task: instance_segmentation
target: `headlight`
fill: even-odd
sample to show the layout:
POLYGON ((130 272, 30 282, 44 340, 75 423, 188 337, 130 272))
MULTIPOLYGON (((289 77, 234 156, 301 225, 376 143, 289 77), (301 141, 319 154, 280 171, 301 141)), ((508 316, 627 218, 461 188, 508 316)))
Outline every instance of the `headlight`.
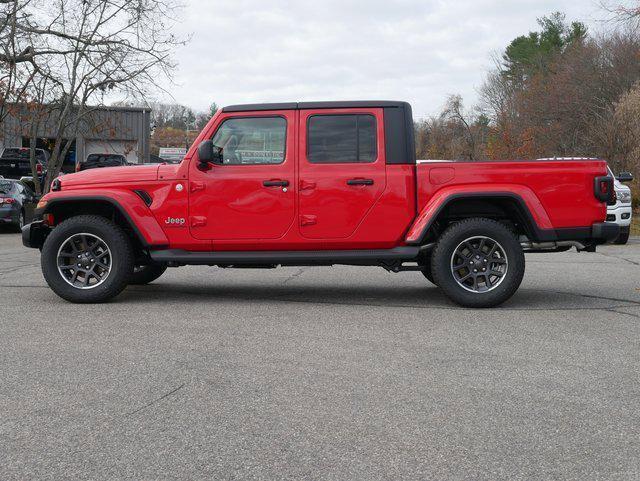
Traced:
POLYGON ((631 203, 631 192, 628 190, 616 190, 616 196, 620 203, 631 203))

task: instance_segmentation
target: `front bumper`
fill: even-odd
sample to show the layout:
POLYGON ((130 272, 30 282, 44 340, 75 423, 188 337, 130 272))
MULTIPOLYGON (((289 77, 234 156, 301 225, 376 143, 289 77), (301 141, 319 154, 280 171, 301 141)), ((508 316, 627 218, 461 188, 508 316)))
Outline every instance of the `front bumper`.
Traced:
POLYGON ((631 204, 617 204, 616 206, 612 206, 607 209, 607 222, 612 222, 617 224, 621 226, 628 226, 631 224, 632 210, 631 204))
POLYGON ((22 241, 24 246, 30 248, 36 248, 41 249, 51 229, 45 225, 43 221, 35 221, 29 224, 28 224, 22 228, 22 241))
POLYGON ((620 233, 620 227, 618 224, 609 222, 604 222, 602 223, 596 223, 592 225, 592 230, 591 237, 597 241, 606 242, 614 241, 618 237, 620 233))

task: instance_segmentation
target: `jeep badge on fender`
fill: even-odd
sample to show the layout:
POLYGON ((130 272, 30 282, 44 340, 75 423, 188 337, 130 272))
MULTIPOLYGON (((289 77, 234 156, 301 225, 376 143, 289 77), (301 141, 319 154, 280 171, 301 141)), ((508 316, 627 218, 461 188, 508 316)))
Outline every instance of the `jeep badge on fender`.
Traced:
POLYGON ((103 302, 119 294, 129 284, 146 284, 159 278, 168 266, 196 265, 263 268, 279 266, 330 266, 337 264, 380 267, 392 272, 419 271, 459 305, 475 308, 495 306, 507 301, 518 289, 525 271, 525 252, 559 252, 572 248, 593 253, 598 245, 617 238, 619 225, 605 222, 607 203, 613 201, 613 182, 604 160, 580 159, 493 162, 416 161, 411 105, 390 101, 352 101, 239 105, 222 108, 211 118, 180 163, 87 170, 56 179, 56 188, 41 199, 35 221, 23 229, 23 244, 42 249, 42 274, 55 293, 73 303, 103 302))
POLYGON ((183 218, 179 218, 167 217, 165 220, 165 225, 172 226, 182 226, 186 224, 186 220, 183 218))

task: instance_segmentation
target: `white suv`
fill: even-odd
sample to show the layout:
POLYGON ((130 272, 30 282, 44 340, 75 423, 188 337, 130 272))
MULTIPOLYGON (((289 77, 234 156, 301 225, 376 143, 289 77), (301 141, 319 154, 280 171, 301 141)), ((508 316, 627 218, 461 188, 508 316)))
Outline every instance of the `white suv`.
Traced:
POLYGON ((630 188, 621 182, 629 182, 633 180, 633 176, 629 173, 625 172, 615 176, 609 168, 609 173, 615 180, 614 185, 616 196, 616 200, 615 204, 607 206, 607 222, 616 222, 620 227, 620 234, 614 243, 619 244, 626 244, 629 237, 632 212, 632 198, 630 188))

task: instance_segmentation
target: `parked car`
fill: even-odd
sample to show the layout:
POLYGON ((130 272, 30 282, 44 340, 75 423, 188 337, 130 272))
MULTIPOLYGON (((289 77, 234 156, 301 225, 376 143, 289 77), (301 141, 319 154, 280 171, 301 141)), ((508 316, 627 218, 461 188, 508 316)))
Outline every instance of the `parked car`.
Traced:
POLYGON ((609 167, 609 175, 614 176, 615 201, 608 205, 607 212, 607 221, 617 223, 620 227, 620 233, 618 237, 615 241, 615 244, 623 245, 628 242, 632 217, 632 200, 631 189, 622 182, 633 182, 633 175, 628 172, 623 172, 615 176, 609 167))
POLYGON ((32 220, 37 200, 34 192, 22 182, 12 179, 0 179, 0 224, 9 225, 20 231, 24 225, 32 220))
MULTIPOLYGON (((30 161, 30 148, 5 148, 0 155, 0 174, 6 178, 18 179, 24 176, 32 176, 32 171, 30 161)), ((36 149, 36 168, 38 176, 42 178, 46 172, 46 167, 50 156, 49 152, 43 149, 36 149)))
POLYGON ((160 277, 168 266, 205 265, 224 267, 329 266, 336 264, 379 266, 392 272, 419 271, 456 303, 473 308, 495 306, 509 299, 519 287, 525 271, 525 252, 594 251, 598 245, 617 238, 620 227, 606 221, 606 203, 614 197, 613 182, 604 160, 464 162, 416 162, 411 107, 405 102, 363 101, 239 105, 220 109, 205 127, 181 163, 80 172, 54 180, 51 191, 40 200, 36 221, 23 229, 23 245, 40 249, 44 279, 56 294, 74 303, 103 302, 119 294, 127 284, 146 284, 160 277))
POLYGON ((94 153, 88 155, 85 161, 77 163, 76 168, 77 172, 85 170, 97 168, 126 166, 129 165, 124 155, 116 154, 98 154, 94 153))
POLYGON ((181 162, 186 154, 186 148, 171 148, 163 147, 159 149, 159 156, 163 162, 171 163, 175 164, 181 162))

